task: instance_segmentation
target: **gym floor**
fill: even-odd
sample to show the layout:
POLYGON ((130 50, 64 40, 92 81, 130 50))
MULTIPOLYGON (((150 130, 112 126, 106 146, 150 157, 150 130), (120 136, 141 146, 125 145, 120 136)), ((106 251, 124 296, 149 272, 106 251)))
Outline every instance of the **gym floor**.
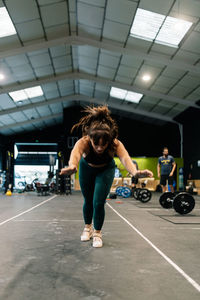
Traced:
POLYGON ((173 209, 167 211, 159 206, 159 194, 153 194, 152 200, 145 204, 131 198, 123 199, 121 203, 117 203, 115 199, 107 201, 105 223, 103 229, 104 248, 93 249, 90 242, 80 243, 80 235, 83 228, 82 211, 82 196, 80 192, 75 192, 68 196, 53 195, 45 196, 38 196, 34 193, 14 194, 10 197, 1 195, 0 208, 0 234, 1 238, 0 253, 1 260, 0 277, 0 299, 18 300, 27 299, 39 299, 74 300, 78 299, 93 300, 108 299, 133 300, 156 299, 160 300, 169 299, 194 300, 200 298, 200 269, 199 265, 200 245, 200 198, 195 196, 196 206, 190 214, 182 216, 177 214, 173 209))

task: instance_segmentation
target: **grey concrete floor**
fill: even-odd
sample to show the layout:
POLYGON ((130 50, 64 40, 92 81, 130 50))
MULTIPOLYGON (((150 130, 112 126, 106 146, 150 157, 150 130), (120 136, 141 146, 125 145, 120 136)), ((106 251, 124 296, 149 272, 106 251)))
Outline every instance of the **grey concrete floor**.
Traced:
POLYGON ((172 210, 165 210, 160 207, 158 200, 160 195, 155 193, 149 203, 143 204, 131 198, 122 200, 122 203, 118 203, 114 200, 107 201, 105 223, 103 229, 103 235, 104 247, 100 249, 93 249, 90 242, 80 243, 80 235, 83 228, 82 211, 82 193, 76 192, 68 196, 38 196, 34 193, 15 194, 10 197, 1 195, 0 196, 0 299, 18 300, 29 299, 37 299, 41 300, 52 299, 61 300, 68 299, 72 300, 81 299, 87 300, 114 299, 126 300, 133 299, 137 300, 154 299, 160 300, 171 299, 191 300, 200 299, 200 198, 195 196, 196 202, 196 207, 190 214, 183 216, 178 215, 172 210))

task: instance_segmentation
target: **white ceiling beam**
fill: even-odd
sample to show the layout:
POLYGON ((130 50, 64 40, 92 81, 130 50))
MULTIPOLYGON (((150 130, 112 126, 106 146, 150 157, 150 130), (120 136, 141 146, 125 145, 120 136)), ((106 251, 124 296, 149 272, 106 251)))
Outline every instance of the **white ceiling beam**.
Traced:
POLYGON ((78 36, 79 37, 76 37, 77 41, 77 45, 85 45, 92 46, 98 48, 125 55, 133 56, 140 59, 167 66, 174 69, 178 69, 186 71, 188 71, 200 74, 200 68, 199 66, 195 66, 184 62, 185 61, 178 61, 175 59, 170 59, 158 54, 148 54, 140 49, 135 48, 137 47, 131 47, 129 46, 124 48, 124 47, 116 45, 116 41, 115 43, 109 42, 103 42, 92 39, 87 38, 78 36))
POLYGON ((19 47, 8 49, 3 51, 0 51, 0 59, 6 58, 12 56, 14 56, 40 50, 45 49, 56 46, 64 44, 68 45, 72 45, 74 41, 74 36, 68 36, 68 37, 52 39, 48 41, 45 41, 45 40, 37 42, 31 43, 25 46, 19 47))
POLYGON ((63 115, 63 113, 57 113, 59 114, 50 115, 39 118, 37 118, 25 121, 19 122, 12 124, 1 126, 0 127, 0 132, 2 128, 2 130, 8 129, 11 129, 15 127, 20 127, 31 124, 35 124, 35 123, 47 120, 56 118, 64 116, 63 115))
POLYGON ((44 101, 40 101, 35 103, 28 104, 17 106, 13 108, 7 109, 0 111, 0 116, 14 113, 28 110, 36 108, 43 106, 47 106, 52 104, 56 104, 64 102, 76 100, 77 99, 77 95, 73 95, 66 96, 58 98, 54 98, 49 100, 44 101))
MULTIPOLYGON (((95 104, 102 105, 107 104, 112 108, 122 111, 148 117, 148 118, 152 118, 157 119, 168 122, 176 123, 172 118, 156 113, 145 111, 140 109, 136 109, 132 107, 129 106, 131 105, 116 103, 106 103, 105 99, 101 99, 93 98, 85 95, 81 95, 77 94, 79 95, 72 95, 60 98, 50 99, 52 100, 38 102, 33 104, 23 105, 23 110, 32 109, 36 108, 40 106, 45 106, 51 104, 62 102, 82 102, 86 102, 89 104, 95 104)), ((17 126, 17 127, 35 123, 53 118, 61 117, 63 113, 58 113, 60 114, 51 115, 40 118, 37 118, 21 122, 19 122, 7 125, 0 126, 0 132, 1 130, 2 129, 9 129, 17 126)), ((20 112, 22 111, 22 107, 18 107, 16 108, 8 109, 1 112, 0 114, 3 115, 7 115, 16 112, 20 112)))
POLYGON ((145 95, 148 96, 160 99, 169 101, 170 102, 177 103, 187 106, 185 107, 192 106, 190 107, 200 108, 198 105, 188 100, 169 95, 164 94, 135 86, 127 84, 117 81, 110 80, 106 78, 101 77, 79 72, 69 72, 71 73, 66 72, 68 73, 63 73, 59 75, 46 77, 33 81, 29 81, 19 85, 20 84, 14 84, 4 88, 0 89, 0 94, 8 93, 14 91, 27 88, 32 87, 39 85, 53 82, 61 80, 67 80, 65 79, 72 80, 85 80, 92 81, 97 83, 101 83, 105 85, 117 87, 123 89, 140 93, 145 95))
POLYGON ((67 72, 59 75, 43 77, 39 79, 30 81, 27 81, 21 84, 14 84, 1 88, 0 89, 0 94, 3 94, 18 90, 36 86, 43 84, 49 83, 62 80, 66 80, 67 79, 72 80, 79 79, 79 73, 73 72, 67 72))
POLYGON ((106 41, 99 41, 89 38, 78 36, 70 36, 54 39, 47 41, 36 42, 22 47, 13 48, 8 50, 0 51, 0 59, 25 53, 34 51, 48 48, 64 44, 67 45, 75 45, 80 46, 85 45, 94 47, 106 50, 117 53, 122 54, 133 56, 137 58, 152 62, 157 64, 158 63, 162 65, 167 66, 174 69, 179 69, 185 71, 189 71, 193 73, 196 73, 200 74, 200 67, 189 64, 179 60, 167 58, 162 55, 156 54, 148 54, 140 49, 136 49, 135 47, 128 46, 124 48, 120 46, 115 43, 106 41))
POLYGON ((200 108, 197 104, 191 102, 191 101, 180 98, 173 96, 164 94, 154 91, 138 87, 134 85, 131 85, 127 84, 117 81, 109 80, 109 79, 97 76, 98 77, 89 74, 81 73, 77 73, 80 74, 78 79, 82 79, 97 82, 95 83, 100 83, 105 85, 112 86, 143 94, 143 95, 153 97, 159 99, 166 100, 170 102, 177 103, 187 106, 191 106, 196 108, 200 108))
MULTIPOLYGON (((158 119, 164 121, 175 123, 178 123, 175 121, 170 117, 156 113, 151 112, 131 107, 127 104, 115 103, 111 103, 107 102, 103 99, 91 98, 88 96, 84 96, 86 98, 82 99, 82 101, 86 101, 92 104, 104 105, 103 104, 110 106, 110 108, 112 108, 126 112, 144 116, 151 118, 158 119)), ((118 101, 120 100, 116 100, 116 102, 118 101)))

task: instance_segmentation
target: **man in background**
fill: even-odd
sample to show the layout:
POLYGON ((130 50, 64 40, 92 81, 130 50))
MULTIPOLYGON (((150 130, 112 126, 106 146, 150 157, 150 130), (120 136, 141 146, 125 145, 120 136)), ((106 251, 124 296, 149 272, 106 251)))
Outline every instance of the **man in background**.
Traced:
POLYGON ((160 178, 160 184, 162 187, 162 192, 166 192, 168 190, 167 187, 167 180, 171 190, 174 194, 173 179, 174 181, 174 173, 176 166, 173 156, 169 155, 169 152, 167 147, 164 147, 163 152, 163 156, 159 157, 158 161, 157 170, 158 177, 160 178))

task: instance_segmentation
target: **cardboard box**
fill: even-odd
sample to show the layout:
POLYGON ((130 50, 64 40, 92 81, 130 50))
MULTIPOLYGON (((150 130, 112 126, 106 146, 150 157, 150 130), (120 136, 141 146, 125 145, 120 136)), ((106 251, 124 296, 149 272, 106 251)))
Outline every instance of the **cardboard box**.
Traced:
POLYGON ((146 185, 147 186, 143 187, 151 191, 156 191, 157 185, 158 185, 160 181, 159 180, 155 180, 155 178, 139 178, 138 181, 137 187, 142 188, 142 183, 146 183, 146 185))

